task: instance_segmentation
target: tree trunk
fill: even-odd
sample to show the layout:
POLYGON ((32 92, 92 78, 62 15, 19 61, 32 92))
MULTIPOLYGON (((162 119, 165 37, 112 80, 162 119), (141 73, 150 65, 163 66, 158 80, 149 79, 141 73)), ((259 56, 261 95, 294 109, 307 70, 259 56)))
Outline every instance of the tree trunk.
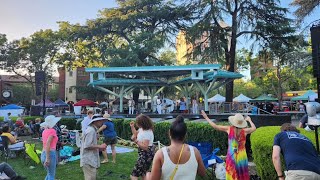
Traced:
MULTIPOLYGON (((235 57, 236 53, 237 29, 238 29, 237 22, 237 12, 235 11, 232 16, 232 29, 230 43, 230 47, 228 51, 226 53, 226 65, 227 71, 234 72, 235 70, 235 57)), ((226 102, 232 102, 233 98, 233 94, 234 84, 232 80, 231 82, 226 85, 226 102)))

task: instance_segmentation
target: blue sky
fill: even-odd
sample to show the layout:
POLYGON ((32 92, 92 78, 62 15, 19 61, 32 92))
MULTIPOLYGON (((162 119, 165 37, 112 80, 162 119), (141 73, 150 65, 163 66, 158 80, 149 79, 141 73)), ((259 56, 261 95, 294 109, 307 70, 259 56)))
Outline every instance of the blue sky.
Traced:
POLYGON ((58 29, 56 21, 68 21, 72 23, 79 23, 83 24, 87 19, 92 19, 97 17, 98 10, 105 8, 114 7, 117 5, 115 0, 1 0, 0 11, 0 33, 6 34, 9 40, 18 39, 22 37, 26 37, 41 29, 58 29))

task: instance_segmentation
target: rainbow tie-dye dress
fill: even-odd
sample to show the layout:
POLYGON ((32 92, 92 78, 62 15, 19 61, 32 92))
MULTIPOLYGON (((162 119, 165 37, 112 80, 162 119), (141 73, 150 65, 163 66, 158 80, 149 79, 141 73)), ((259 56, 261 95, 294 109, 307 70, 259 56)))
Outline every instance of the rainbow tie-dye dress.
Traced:
POLYGON ((229 130, 228 139, 228 149, 226 161, 226 179, 229 180, 249 180, 250 178, 249 179, 248 161, 245 147, 246 139, 245 133, 243 129, 241 129, 240 134, 238 138, 236 136, 235 127, 231 126, 229 130))

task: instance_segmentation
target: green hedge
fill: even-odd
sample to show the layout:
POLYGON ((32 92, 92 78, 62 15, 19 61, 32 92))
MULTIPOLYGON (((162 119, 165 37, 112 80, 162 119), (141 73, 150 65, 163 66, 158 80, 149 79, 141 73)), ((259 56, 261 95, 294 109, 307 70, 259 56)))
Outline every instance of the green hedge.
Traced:
POLYGON ((60 122, 59 120, 61 126, 62 125, 66 125, 67 127, 67 129, 72 130, 80 130, 81 128, 81 123, 80 121, 77 125, 77 119, 73 118, 61 118, 60 122))
MULTIPOLYGON (((268 126, 264 127, 261 127, 256 130, 250 137, 251 141, 251 147, 253 155, 254 160, 253 160, 256 165, 257 171, 258 174, 260 178, 264 180, 277 179, 277 175, 272 162, 272 150, 274 138, 276 134, 280 132, 280 126, 268 126)), ((309 138, 314 144, 315 146, 315 141, 314 132, 310 132, 306 131, 303 129, 299 129, 301 134, 302 134, 309 138)), ((283 166, 284 168, 284 163, 283 166)))
MULTIPOLYGON (((34 119, 39 118, 44 119, 40 116, 25 116, 27 117, 23 117, 24 123, 28 123, 30 119, 31 120, 36 120, 34 119)), ((10 119, 14 122, 19 118, 17 117, 10 116, 10 119)), ((4 119, 4 117, 0 117, 0 121, 3 121, 4 119)))
MULTIPOLYGON (((186 142, 210 142, 212 143, 214 148, 220 147, 220 153, 224 154, 225 155, 227 151, 227 135, 226 133, 214 130, 209 124, 205 123, 193 123, 189 122, 187 123, 188 131, 186 142)), ((171 122, 159 122, 159 123, 155 123, 154 130, 155 141, 159 141, 163 144, 165 145, 169 145, 170 141, 168 134, 171 122)), ((131 138, 132 133, 131 132, 130 125, 130 120, 117 119, 112 121, 115 123, 115 129, 119 137, 120 137, 127 140, 131 138)), ((223 123, 221 124, 225 124, 227 123, 223 123)))

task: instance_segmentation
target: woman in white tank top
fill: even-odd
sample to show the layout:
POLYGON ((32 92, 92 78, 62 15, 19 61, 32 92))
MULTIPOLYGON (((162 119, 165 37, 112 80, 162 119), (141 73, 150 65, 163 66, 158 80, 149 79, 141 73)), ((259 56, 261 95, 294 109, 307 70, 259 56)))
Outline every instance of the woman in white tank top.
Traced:
POLYGON ((195 180, 197 174, 201 176, 205 176, 205 168, 200 154, 197 148, 183 143, 187 132, 187 127, 182 116, 178 116, 174 122, 171 125, 169 133, 171 142, 170 146, 163 148, 157 152, 154 158, 151 173, 148 173, 146 177, 147 180, 161 180, 159 179, 168 180, 195 180), (177 169, 175 172, 175 167, 177 169))

